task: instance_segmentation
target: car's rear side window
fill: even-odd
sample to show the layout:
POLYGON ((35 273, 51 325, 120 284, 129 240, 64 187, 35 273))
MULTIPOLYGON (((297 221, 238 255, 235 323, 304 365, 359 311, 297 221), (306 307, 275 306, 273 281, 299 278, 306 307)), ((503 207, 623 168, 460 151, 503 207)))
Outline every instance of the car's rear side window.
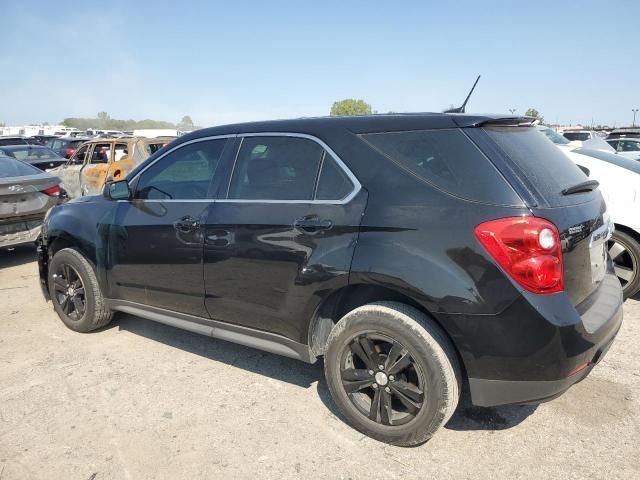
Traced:
POLYGON ((482 128, 544 197, 554 205, 573 203, 580 200, 580 196, 564 197, 561 192, 567 188, 588 180, 585 174, 555 145, 534 127, 493 126, 489 125, 482 128))
POLYGON ((469 200, 502 205, 521 205, 522 201, 509 184, 491 162, 460 129, 441 129, 433 130, 375 133, 362 135, 363 139, 373 146, 390 159, 423 180, 439 189, 456 196, 469 200))
POLYGON ((320 200, 341 200, 348 196, 354 189, 354 185, 343 170, 338 165, 332 157, 326 152, 322 162, 316 193, 315 199, 320 200))
POLYGON ((317 143, 311 140, 304 138, 285 136, 257 136, 244 138, 237 157, 229 189, 228 199, 291 200, 309 200, 313 198, 315 184, 324 149, 317 143))

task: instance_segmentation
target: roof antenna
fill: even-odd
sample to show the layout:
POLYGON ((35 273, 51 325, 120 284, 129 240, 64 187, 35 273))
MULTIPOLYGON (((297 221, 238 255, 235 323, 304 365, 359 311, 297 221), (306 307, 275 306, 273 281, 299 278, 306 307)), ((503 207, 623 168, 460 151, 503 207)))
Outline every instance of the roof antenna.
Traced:
POLYGON ((462 105, 459 107, 446 110, 442 113, 465 113, 465 111, 466 105, 476 86, 481 76, 479 75, 478 75, 470 91, 462 105))

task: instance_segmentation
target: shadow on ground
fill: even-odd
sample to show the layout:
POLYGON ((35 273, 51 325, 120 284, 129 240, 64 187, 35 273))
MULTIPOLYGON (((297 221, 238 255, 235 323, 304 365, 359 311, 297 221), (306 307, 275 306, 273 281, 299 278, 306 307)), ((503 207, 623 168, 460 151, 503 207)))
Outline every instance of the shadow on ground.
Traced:
MULTIPOLYGON (((299 361, 200 335, 122 313, 118 313, 110 325, 143 337, 213 360, 225 363, 244 370, 305 388, 309 388, 317 381, 317 392, 322 402, 337 418, 346 423, 344 418, 335 405, 332 399, 324 377, 322 360, 310 365, 299 361)), ((536 410, 536 406, 510 406, 491 408, 474 407, 470 402, 469 393, 464 391, 458 409, 445 428, 453 430, 504 430, 518 425, 536 410)))
POLYGON ((26 246, 22 246, 11 249, 0 249, 0 269, 17 266, 36 261, 36 251, 35 246, 31 245, 26 246))
POLYGON ((112 326, 144 337, 206 358, 224 363, 254 373, 306 388, 310 387, 322 374, 322 363, 318 362, 312 365, 288 358, 190 332, 123 313, 117 313, 112 323, 106 329, 112 326))

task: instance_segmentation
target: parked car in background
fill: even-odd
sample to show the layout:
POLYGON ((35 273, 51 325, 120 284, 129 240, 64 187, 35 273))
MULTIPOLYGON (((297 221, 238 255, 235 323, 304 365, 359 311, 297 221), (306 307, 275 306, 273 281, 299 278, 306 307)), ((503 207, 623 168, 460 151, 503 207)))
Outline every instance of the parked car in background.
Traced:
POLYGON ((469 386, 472 403, 485 406, 539 401, 555 397, 585 377, 607 352, 622 322, 622 292, 605 248, 612 226, 599 188, 581 170, 532 127, 530 118, 434 114, 318 118, 260 122, 203 129, 179 138, 132 171, 125 180, 109 183, 101 194, 53 208, 43 228, 38 255, 42 288, 62 322, 73 330, 87 332, 108 324, 116 310, 310 362, 322 355, 328 388, 345 420, 366 435, 396 445, 416 445, 426 441, 454 414, 462 385, 469 386))
POLYGON ((0 139, 0 146, 19 145, 29 145, 29 142, 22 136, 1 136, 0 139))
POLYGON ((34 242, 39 234, 43 219, 48 210, 62 201, 60 179, 26 163, 11 157, 0 154, 0 248, 14 247, 18 245, 34 242))
POLYGON ((620 138, 640 138, 640 128, 625 128, 623 129, 616 129, 609 133, 607 140, 611 139, 620 138))
POLYGON ((49 146, 49 143, 53 140, 57 139, 60 137, 53 135, 34 135, 32 138, 36 141, 38 145, 45 146, 49 146))
POLYGON ((636 138, 628 137, 630 138, 625 138, 607 139, 606 142, 620 155, 630 158, 634 160, 640 160, 640 138, 636 138))
POLYGON ((568 131, 564 131, 563 134, 564 137, 571 141, 585 141, 590 140, 596 138, 601 138, 601 136, 597 134, 597 132, 589 130, 570 130, 568 131))
POLYGON ((64 165, 68 160, 62 157, 61 157, 49 148, 37 145, 14 145, 10 146, 0 147, 0 152, 12 157, 30 164, 44 171, 50 170, 64 165))
POLYGON ((61 178, 65 189, 70 198, 74 198, 86 195, 94 195, 100 193, 106 180, 118 180, 123 178, 138 165, 169 142, 171 139, 143 139, 137 138, 115 139, 106 139, 102 138, 85 142, 70 158, 66 164, 54 170, 55 174, 61 178))
POLYGON ((640 291, 640 163, 617 155, 597 150, 579 149, 566 153, 575 163, 589 170, 589 177, 598 181, 612 219, 615 225, 615 230, 608 244, 609 254, 613 261, 615 271, 623 287, 623 294, 625 299, 635 295, 640 291))
POLYGON ((70 158, 80 145, 90 140, 89 138, 83 137, 62 137, 54 139, 49 142, 48 147, 55 151, 58 155, 68 159, 70 158))

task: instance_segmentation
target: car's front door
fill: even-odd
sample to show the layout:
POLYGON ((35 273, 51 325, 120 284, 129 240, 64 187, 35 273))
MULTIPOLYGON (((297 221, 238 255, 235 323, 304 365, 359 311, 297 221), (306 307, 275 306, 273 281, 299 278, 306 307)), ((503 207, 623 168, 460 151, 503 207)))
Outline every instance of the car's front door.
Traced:
POLYGON ((111 294, 114 298, 193 315, 208 317, 204 307, 203 269, 202 264, 203 240, 201 223, 212 203, 212 191, 218 178, 218 167, 224 154, 227 138, 199 140, 180 145, 171 150, 132 179, 133 199, 129 201, 121 201, 108 240, 110 265, 109 282, 111 294))
POLYGON ((207 310, 213 319, 279 334, 306 344, 306 323, 312 317, 313 311, 325 296, 348 283, 348 274, 367 194, 340 161, 316 140, 302 136, 268 134, 261 136, 244 136, 238 151, 228 189, 209 211, 204 230, 204 272, 207 310))
POLYGON ((101 193, 110 163, 113 159, 113 142, 108 141, 103 143, 95 143, 89 153, 89 158, 82 170, 80 178, 81 188, 82 195, 95 195, 101 193))
POLYGON ((63 187, 71 198, 75 198, 82 195, 81 188, 81 172, 88 158, 91 144, 85 144, 78 149, 70 158, 67 163, 54 173, 62 180, 62 185, 63 187))

